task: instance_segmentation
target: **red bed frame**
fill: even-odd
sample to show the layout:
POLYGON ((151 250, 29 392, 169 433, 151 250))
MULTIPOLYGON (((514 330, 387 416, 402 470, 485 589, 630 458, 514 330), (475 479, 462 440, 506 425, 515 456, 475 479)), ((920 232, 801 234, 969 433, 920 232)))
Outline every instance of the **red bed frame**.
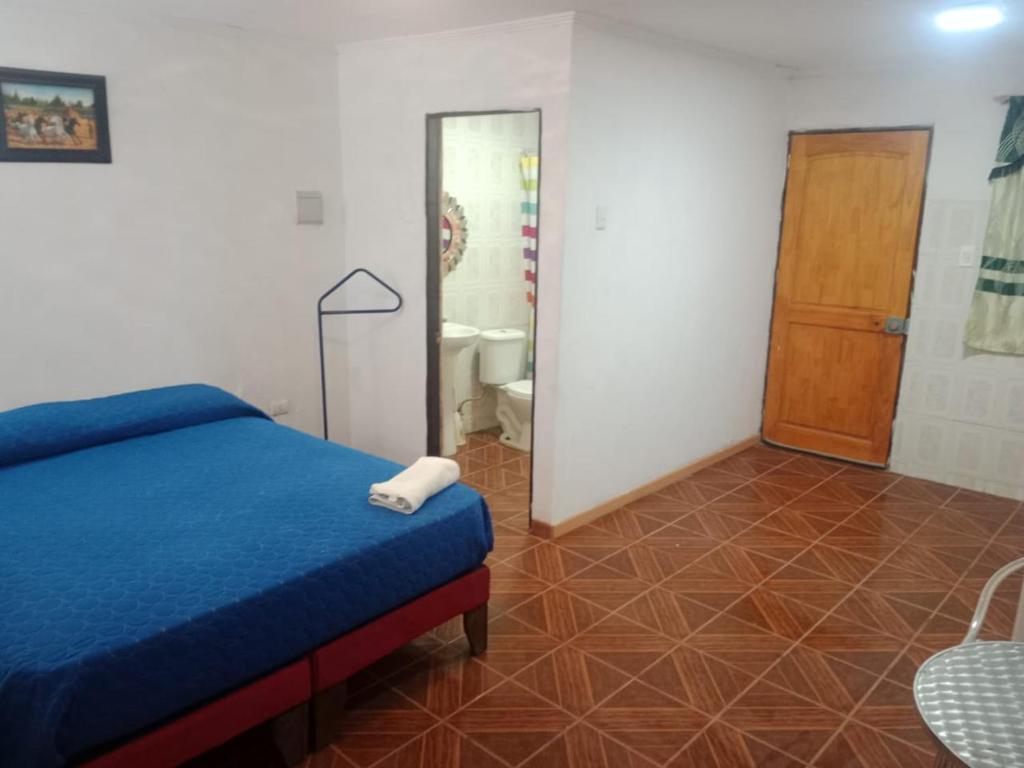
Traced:
POLYGON ((303 658, 131 740, 83 764, 83 768, 170 768, 193 758, 262 723, 313 702, 311 732, 304 732, 301 739, 317 748, 330 741, 337 723, 331 722, 344 699, 344 684, 348 677, 432 629, 461 614, 473 656, 485 651, 487 642, 487 607, 491 577, 486 565, 474 570, 310 652, 303 658))

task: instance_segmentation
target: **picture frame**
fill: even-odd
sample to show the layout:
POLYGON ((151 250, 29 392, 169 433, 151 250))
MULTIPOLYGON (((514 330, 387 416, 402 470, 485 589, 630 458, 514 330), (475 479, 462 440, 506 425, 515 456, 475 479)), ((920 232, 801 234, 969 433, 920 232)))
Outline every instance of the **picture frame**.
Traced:
POLYGON ((0 162, 112 163, 105 77, 101 76, 0 67, 0 162))

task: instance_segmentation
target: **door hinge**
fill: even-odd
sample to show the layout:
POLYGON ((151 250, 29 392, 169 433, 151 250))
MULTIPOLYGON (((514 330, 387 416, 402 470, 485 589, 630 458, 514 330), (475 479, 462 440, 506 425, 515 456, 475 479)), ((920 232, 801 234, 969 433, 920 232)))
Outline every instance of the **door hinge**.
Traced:
POLYGON ((892 317, 888 317, 885 322, 884 328, 884 332, 888 334, 899 335, 907 335, 909 331, 909 318, 892 317))

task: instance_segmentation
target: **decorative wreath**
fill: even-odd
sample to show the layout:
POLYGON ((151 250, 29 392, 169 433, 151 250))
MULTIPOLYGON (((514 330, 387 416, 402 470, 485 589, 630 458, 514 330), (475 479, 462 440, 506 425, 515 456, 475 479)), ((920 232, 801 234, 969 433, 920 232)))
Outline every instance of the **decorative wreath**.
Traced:
POLYGON ((462 259, 467 246, 468 231, 464 209, 455 198, 444 192, 442 196, 441 209, 441 247, 442 277, 453 271, 462 259))

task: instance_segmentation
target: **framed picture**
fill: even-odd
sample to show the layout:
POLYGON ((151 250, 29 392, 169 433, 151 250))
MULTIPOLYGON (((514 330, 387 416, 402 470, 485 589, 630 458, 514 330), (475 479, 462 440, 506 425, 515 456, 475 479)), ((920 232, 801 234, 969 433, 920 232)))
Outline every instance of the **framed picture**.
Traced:
POLYGON ((0 156, 0 162, 58 162, 111 163, 105 77, 7 68, 0 68, 0 156))

